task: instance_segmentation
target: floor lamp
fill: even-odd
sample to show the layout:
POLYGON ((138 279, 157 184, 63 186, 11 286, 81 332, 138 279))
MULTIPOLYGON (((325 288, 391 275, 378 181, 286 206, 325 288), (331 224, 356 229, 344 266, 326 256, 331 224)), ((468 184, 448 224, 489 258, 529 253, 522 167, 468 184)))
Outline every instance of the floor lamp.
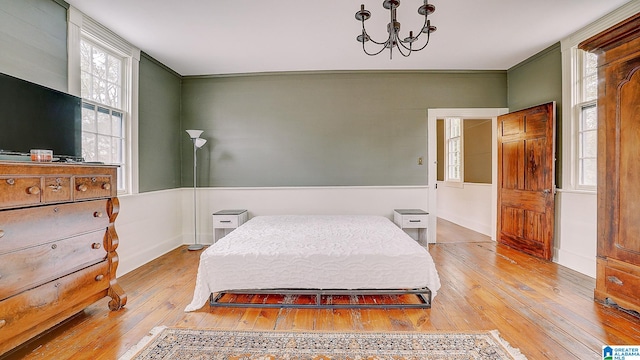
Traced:
POLYGON ((187 249, 194 251, 203 249, 203 245, 198 243, 197 232, 197 198, 196 194, 197 178, 197 150, 206 144, 207 140, 199 137, 204 132, 201 130, 186 130, 191 139, 193 143, 193 194, 194 216, 194 244, 190 245, 187 249))

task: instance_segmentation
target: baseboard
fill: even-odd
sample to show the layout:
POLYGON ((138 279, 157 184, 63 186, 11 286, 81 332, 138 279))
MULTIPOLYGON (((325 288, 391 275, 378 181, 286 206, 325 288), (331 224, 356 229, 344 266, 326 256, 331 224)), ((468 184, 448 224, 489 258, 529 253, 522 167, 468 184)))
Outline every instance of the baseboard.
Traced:
POLYGON ((578 254, 577 254, 558 248, 554 248, 554 262, 571 269, 591 277, 595 279, 596 273, 596 256, 591 257, 593 258, 578 254))
POLYGON ((491 236, 491 226, 488 224, 481 223, 465 217, 461 217, 455 214, 440 210, 438 213, 438 217, 456 224, 472 230, 487 236, 491 236))

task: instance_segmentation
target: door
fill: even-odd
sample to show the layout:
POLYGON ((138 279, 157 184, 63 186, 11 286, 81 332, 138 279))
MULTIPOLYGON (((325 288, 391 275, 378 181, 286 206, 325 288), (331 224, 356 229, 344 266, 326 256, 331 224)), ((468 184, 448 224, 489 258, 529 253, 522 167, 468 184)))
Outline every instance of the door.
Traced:
POLYGON ((498 242, 540 258, 548 260, 552 258, 554 226, 555 192, 555 101, 498 117, 498 192, 497 215, 497 236, 498 242))

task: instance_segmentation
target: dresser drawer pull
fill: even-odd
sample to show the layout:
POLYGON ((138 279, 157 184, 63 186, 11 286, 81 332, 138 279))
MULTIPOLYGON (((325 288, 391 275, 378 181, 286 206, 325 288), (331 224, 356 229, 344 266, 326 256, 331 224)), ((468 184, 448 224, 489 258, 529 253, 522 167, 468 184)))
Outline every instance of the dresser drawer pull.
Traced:
POLYGON ((86 192, 88 189, 88 188, 85 184, 81 184, 77 186, 77 190, 82 192, 86 192))
POLYGON ((103 217, 103 213, 99 211, 95 211, 97 212, 94 212, 93 216, 96 218, 100 218, 103 217))
POLYGON ((27 193, 32 195, 36 195, 40 193, 40 188, 36 186, 32 186, 27 189, 27 193))
POLYGON ((57 248, 57 244, 52 244, 51 247, 52 249, 56 249, 57 248))
POLYGON ((4 327, 6 324, 6 320, 2 319, 0 321, 0 328, 4 327))
POLYGON ((623 284, 623 281, 618 278, 619 277, 614 276, 610 276, 606 278, 608 281, 620 286, 624 285, 623 284))
POLYGON ((60 191, 59 190, 63 187, 59 184, 57 184, 55 185, 52 184, 47 186, 53 191, 54 192, 60 191))
POLYGON ((110 183, 104 183, 102 186, 103 189, 106 190, 110 190, 111 186, 110 183))
POLYGON ((102 281, 104 277, 104 275, 100 274, 95 277, 95 281, 102 281))
POLYGON ((220 220, 220 223, 231 223, 231 220, 220 220))
POLYGON ((91 249, 99 249, 101 248, 101 244, 99 243, 93 243, 91 247, 93 248, 91 249))
POLYGON ((410 223, 419 223, 422 221, 420 220, 409 220, 410 223))
POLYGON ((5 231, 0 229, 0 238, 1 238, 5 235, 5 231))
POLYGON ((6 180, 6 183, 9 185, 14 185, 15 183, 15 179, 11 178, 10 178, 6 180))

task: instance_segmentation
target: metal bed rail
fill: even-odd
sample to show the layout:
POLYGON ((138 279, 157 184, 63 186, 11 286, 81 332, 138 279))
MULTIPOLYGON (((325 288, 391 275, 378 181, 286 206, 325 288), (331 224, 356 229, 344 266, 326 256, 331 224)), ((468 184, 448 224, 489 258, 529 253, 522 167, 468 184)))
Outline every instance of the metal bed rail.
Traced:
POLYGON ((429 288, 425 287, 424 288, 408 289, 296 289, 246 289, 222 291, 217 293, 217 295, 211 294, 209 302, 211 307, 231 307, 254 308, 326 308, 330 309, 343 308, 381 308, 385 309, 392 308, 421 308, 426 309, 431 308, 431 292, 429 288), (285 296, 296 295, 311 295, 315 296, 315 302, 312 304, 298 304, 286 302, 270 303, 230 302, 219 302, 225 294, 248 295, 281 295, 285 296), (374 296, 377 295, 416 295, 421 303, 340 303, 336 304, 331 301, 331 296, 350 296, 353 301, 353 297, 362 296, 374 296), (323 302, 324 297, 327 301, 323 302))

